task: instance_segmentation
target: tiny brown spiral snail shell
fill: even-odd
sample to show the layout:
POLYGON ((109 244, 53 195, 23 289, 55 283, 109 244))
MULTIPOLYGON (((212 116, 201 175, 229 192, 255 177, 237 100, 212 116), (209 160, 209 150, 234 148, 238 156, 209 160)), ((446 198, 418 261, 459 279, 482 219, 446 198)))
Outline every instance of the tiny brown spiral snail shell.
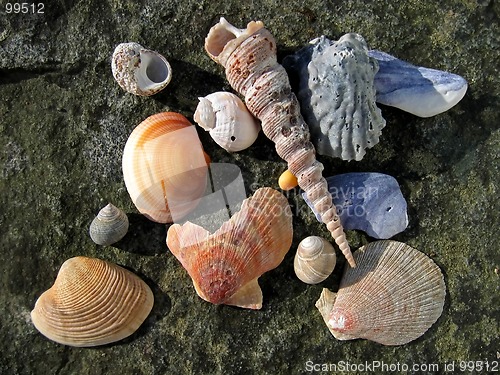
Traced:
POLYGON ((336 263, 336 256, 334 248, 329 242, 322 238, 317 236, 310 236, 303 239, 299 244, 294 260, 294 268, 296 276, 305 283, 310 284, 316 284, 325 280, 332 273, 336 263))

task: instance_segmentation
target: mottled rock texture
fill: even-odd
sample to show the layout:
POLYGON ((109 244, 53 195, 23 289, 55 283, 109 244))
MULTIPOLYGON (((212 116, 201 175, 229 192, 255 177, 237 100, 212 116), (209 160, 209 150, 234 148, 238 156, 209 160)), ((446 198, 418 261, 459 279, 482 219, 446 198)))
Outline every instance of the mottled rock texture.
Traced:
MULTIPOLYGON (((59 0, 44 2, 44 14, 11 14, 0 8, 0 269, 2 291, 0 295, 0 374, 118 374, 263 373, 286 374, 307 372, 306 364, 370 363, 401 364, 421 364, 443 364, 462 361, 499 361, 499 294, 500 160, 499 3, 494 1, 315 1, 258 1, 150 0, 138 1, 59 0), (337 289, 343 258, 332 276, 317 286, 304 285, 293 274, 294 248, 308 234, 329 236, 295 191, 288 194, 294 215, 294 244, 281 265, 260 279, 265 299, 262 311, 248 311, 226 306, 213 306, 197 297, 189 277, 165 246, 166 227, 148 221, 137 213, 126 192, 121 171, 121 157, 125 142, 132 129, 147 116, 165 110, 179 111, 192 119, 198 97, 229 88, 222 69, 207 57, 203 48, 204 36, 221 15, 242 28, 251 19, 262 19, 277 39, 280 59, 321 34, 335 39, 347 32, 361 33, 371 48, 383 50, 411 63, 459 73, 469 81, 468 94, 454 109, 436 117, 421 119, 393 108, 381 108, 387 123, 379 143, 359 163, 323 157, 327 175, 355 171, 372 171, 390 174, 397 179, 408 202, 409 228, 394 238, 427 253, 442 269, 448 289, 443 315, 422 338, 401 347, 386 347, 367 341, 338 342, 331 336, 314 305, 324 287, 337 289), (95 256, 131 268, 153 288, 156 299, 151 315, 136 333, 120 343, 92 349, 65 347, 45 339, 31 324, 29 314, 37 297, 52 284, 62 262, 76 255, 95 256), (111 77, 110 56, 116 44, 132 40, 160 52, 170 60, 174 77, 166 90, 154 97, 138 98, 124 92, 111 77), (109 201, 126 211, 130 220, 130 231, 123 240, 111 247, 96 246, 88 235, 88 227, 94 216, 109 201)), ((277 178, 286 167, 262 133, 250 149, 232 155, 219 148, 204 131, 198 133, 213 161, 234 163, 241 168, 248 194, 262 186, 277 187, 277 178)), ((347 235, 353 249, 373 240, 351 230, 347 235)))

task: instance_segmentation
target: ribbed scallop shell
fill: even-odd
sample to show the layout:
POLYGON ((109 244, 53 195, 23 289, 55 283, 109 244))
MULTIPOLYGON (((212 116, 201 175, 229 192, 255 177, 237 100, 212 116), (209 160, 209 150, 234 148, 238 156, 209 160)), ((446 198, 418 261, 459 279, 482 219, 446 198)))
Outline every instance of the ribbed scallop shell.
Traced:
POLYGON ((170 65, 164 56, 155 51, 149 50, 134 42, 119 44, 115 49, 112 58, 112 70, 113 76, 120 86, 126 91, 133 94, 141 96, 149 96, 157 93, 166 87, 171 80, 172 72, 170 65))
POLYGON ((207 184, 208 162, 208 157, 204 152, 195 127, 183 115, 172 112, 163 112, 151 116, 146 119, 133 130, 126 143, 123 154, 122 164, 125 183, 132 200, 139 211, 153 221, 164 223, 172 222, 180 219, 196 207, 200 198, 204 195, 207 184))
POLYGON ((193 116, 195 121, 204 129, 209 132, 214 141, 227 151, 231 152, 235 152, 243 150, 251 146, 256 140, 260 130, 260 125, 248 110, 243 102, 234 94, 227 92, 216 92, 204 97, 199 97, 200 101, 193 116))
POLYGON ((187 271, 192 279, 197 294, 203 299, 211 303, 233 305, 245 308, 258 309, 262 308, 262 293, 257 281, 262 274, 277 267, 283 260, 291 245, 293 235, 291 211, 287 199, 279 192, 270 188, 262 188, 257 190, 253 196, 244 200, 240 211, 223 224, 215 233, 211 234, 203 228, 190 222, 181 225, 175 224, 170 227, 167 234, 167 246, 187 271))
POLYGON ((299 243, 294 260, 294 270, 297 277, 306 284, 317 284, 329 277, 336 265, 336 256, 334 248, 329 242, 322 238, 317 236, 310 236, 305 238, 299 243))
POLYGON ((60 269, 56 279, 54 285, 39 297, 31 314, 32 321, 36 328, 46 337, 61 344, 80 347, 87 347, 107 344, 118 341, 134 333, 148 316, 153 306, 154 298, 151 289, 137 276, 131 272, 114 264, 96 258, 78 257, 73 257, 64 262, 60 269))
POLYGON ((126 235, 129 227, 129 222, 126 214, 115 206, 110 203, 101 209, 90 225, 89 232, 90 236, 95 243, 99 245, 107 246, 119 241, 126 235))
POLYGON ((299 51, 296 56, 287 57, 286 64, 291 65, 290 69, 296 69, 299 76, 299 86, 297 95, 301 105, 302 112, 311 132, 311 139, 315 146, 318 153, 348 160, 361 160, 366 153, 365 149, 370 148, 377 144, 385 123, 380 110, 376 105, 374 78, 378 70, 378 64, 376 59, 369 57, 366 43, 360 34, 350 33, 341 37, 337 42, 331 41, 323 36, 317 39, 312 46, 305 48, 313 51, 303 52, 299 51), (311 60, 307 65, 303 63, 301 55, 312 53, 311 60), (298 61, 295 66, 293 61, 298 61))
POLYGON ((362 338, 370 340, 386 345, 403 345, 423 335, 430 326, 436 322, 443 310, 446 289, 442 274, 439 268, 431 259, 421 252, 403 243, 389 240, 371 242, 353 253, 358 266, 352 270, 347 264, 337 294, 324 289, 316 305, 333 335, 340 340, 348 340, 362 338))
POLYGON ((345 235, 328 190, 326 181, 322 175, 323 165, 316 160, 314 146, 309 140, 308 127, 301 115, 298 101, 291 89, 286 71, 277 61, 275 39, 268 30, 264 28, 262 22, 250 22, 245 30, 236 28, 222 18, 220 22, 212 27, 205 41, 205 48, 210 57, 225 67, 227 79, 233 88, 244 96, 247 107, 254 116, 261 120, 262 128, 266 136, 274 142, 279 156, 288 162, 288 168, 298 179, 298 183, 321 214, 323 221, 350 264, 355 266, 345 235))

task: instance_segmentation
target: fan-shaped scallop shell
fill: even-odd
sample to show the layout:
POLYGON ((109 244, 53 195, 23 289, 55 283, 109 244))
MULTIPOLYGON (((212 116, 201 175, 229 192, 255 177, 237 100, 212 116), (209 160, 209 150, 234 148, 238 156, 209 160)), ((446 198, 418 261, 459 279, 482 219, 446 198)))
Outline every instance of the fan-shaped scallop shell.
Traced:
POLYGON ((248 23, 247 29, 238 29, 221 18, 219 23, 212 27, 205 41, 205 48, 210 57, 225 67, 227 79, 233 88, 244 96, 247 107, 254 116, 261 120, 261 124, 264 134, 275 143, 276 150, 279 156, 287 161, 289 170, 298 178, 298 183, 321 214, 323 220, 335 241, 351 265, 356 266, 328 190, 326 181, 322 175, 323 165, 316 160, 314 145, 310 142, 308 127, 301 115, 298 101, 291 89, 286 71, 277 61, 275 40, 271 33, 266 29, 261 21, 248 23))
POLYGON ((340 340, 363 338, 386 345, 401 345, 416 339, 426 332, 429 327, 436 322, 442 312, 446 293, 446 289, 442 274, 439 268, 431 259, 421 252, 403 243, 389 240, 371 242, 353 253, 358 266, 353 270, 347 264, 337 294, 324 289, 316 305, 333 335, 340 340))
POLYGON ((293 234, 291 211, 286 198, 279 192, 270 188, 262 188, 257 190, 253 196, 244 200, 240 211, 223 224, 215 233, 211 234, 203 228, 190 222, 181 225, 175 224, 170 227, 167 234, 167 244, 170 250, 187 271, 192 279, 196 292, 202 299, 215 304, 224 304, 259 310, 262 306, 262 292, 257 281, 262 274, 278 266, 291 246, 293 234))
POLYGON ((121 210, 110 203, 101 209, 90 225, 89 232, 90 236, 95 243, 99 245, 107 246, 119 241, 126 235, 129 227, 129 222, 126 214, 121 210))
POLYGON ((209 158, 204 152, 195 127, 183 115, 172 112, 164 112, 150 116, 135 128, 129 137, 124 148, 122 163, 125 184, 133 202, 139 211, 153 221, 163 223, 172 222, 180 219, 196 207, 200 198, 204 195, 207 184, 208 162, 209 158))
POLYGON ((300 81, 297 95, 301 105, 302 112, 311 132, 311 139, 319 154, 337 157, 347 160, 361 160, 366 153, 365 149, 370 148, 379 142, 379 138, 382 128, 386 125, 380 110, 376 105, 374 78, 378 70, 378 64, 376 59, 369 57, 366 43, 360 34, 350 33, 341 37, 337 42, 331 41, 323 36, 315 40, 312 51, 311 61, 306 65, 293 67, 294 59, 300 61, 300 51, 298 57, 290 56, 284 61, 288 65, 292 65, 291 69, 297 69, 300 81))
POLYGON ((54 285, 39 297, 31 314, 32 321, 36 328, 46 337, 61 344, 81 347, 98 346, 118 341, 134 333, 148 316, 153 306, 154 298, 151 289, 137 276, 131 272, 119 266, 96 258, 74 257, 64 262, 60 269, 56 279, 54 285))
POLYGON ((149 50, 134 42, 119 44, 115 49, 112 58, 112 72, 115 79, 124 90, 130 93, 141 96, 149 96, 157 93, 166 87, 171 80, 172 72, 170 65, 164 56, 155 51, 149 50))
POLYGON ((333 271, 336 263, 336 256, 334 248, 329 242, 322 238, 317 236, 310 236, 305 238, 299 243, 294 260, 294 270, 297 277, 306 284, 316 284, 321 282, 328 278, 333 271))
POLYGON ((227 92, 216 92, 204 97, 199 97, 199 103, 193 116, 195 121, 199 125, 209 133, 216 143, 229 152, 235 152, 243 150, 251 146, 256 140, 260 130, 260 125, 248 110, 243 102, 234 94, 227 92))

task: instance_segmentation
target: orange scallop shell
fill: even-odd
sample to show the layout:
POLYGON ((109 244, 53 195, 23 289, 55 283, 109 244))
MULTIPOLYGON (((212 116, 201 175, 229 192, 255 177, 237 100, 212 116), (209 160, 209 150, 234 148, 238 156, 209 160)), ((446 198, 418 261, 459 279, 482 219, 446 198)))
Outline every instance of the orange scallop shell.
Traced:
POLYGON ((224 304, 259 310, 262 306, 262 292, 257 281, 262 274, 278 266, 291 246, 293 234, 291 211, 286 198, 276 190, 269 188, 262 188, 257 190, 253 196, 244 200, 240 211, 222 225, 215 233, 211 234, 203 228, 190 222, 181 225, 175 224, 170 227, 167 234, 167 244, 170 250, 187 271, 192 279, 197 294, 206 301, 216 304, 224 304))
POLYGON ((128 139, 124 149, 122 164, 125 183, 132 200, 139 211, 151 220, 162 223, 169 223, 180 219, 195 208, 206 189, 209 158, 204 152, 195 127, 183 115, 173 112, 163 112, 148 117, 135 128, 128 139))

